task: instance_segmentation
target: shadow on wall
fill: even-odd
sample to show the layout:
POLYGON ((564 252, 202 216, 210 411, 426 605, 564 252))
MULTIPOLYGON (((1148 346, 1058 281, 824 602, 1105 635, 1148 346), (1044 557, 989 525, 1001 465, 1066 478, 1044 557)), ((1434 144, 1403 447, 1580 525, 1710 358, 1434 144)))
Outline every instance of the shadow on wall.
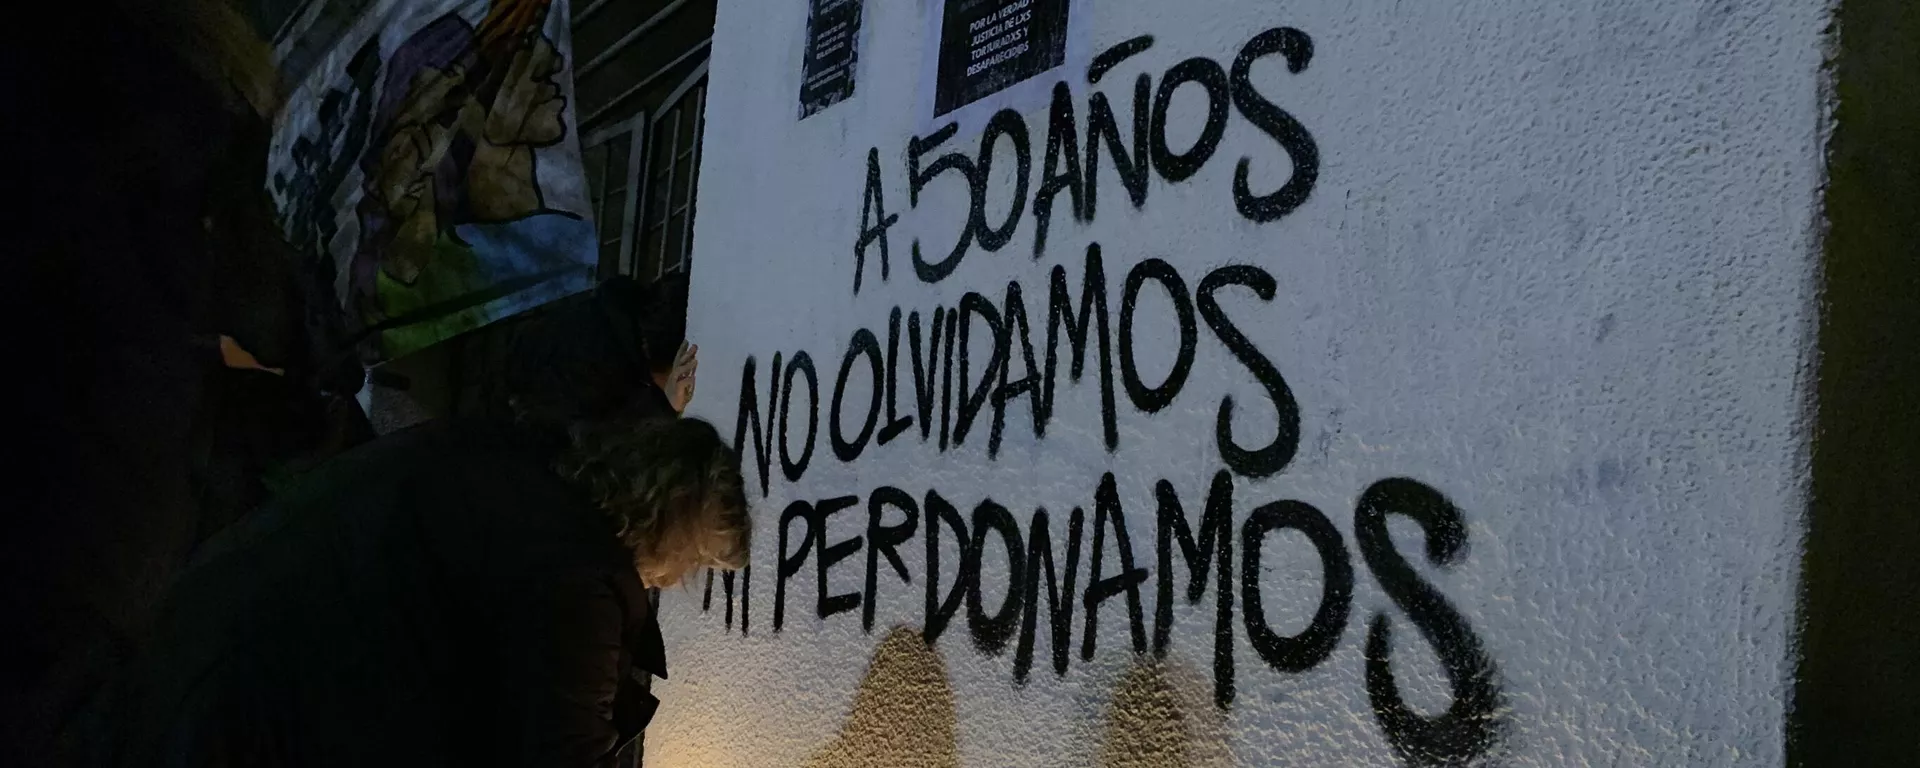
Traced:
POLYGON ((1198 768, 1233 765, 1226 747, 1224 714, 1211 705, 1211 681, 1186 667, 1139 658, 1119 682, 1111 697, 1097 765, 1103 768, 1198 768))
MULTIPOLYGON (((898 626, 880 642, 840 732, 805 764, 809 768, 955 768, 960 766, 954 693, 941 655, 925 643, 918 629, 898 626)), ((1226 746, 1224 716, 1210 704, 1210 681, 1190 669, 1140 658, 1122 678, 1110 698, 1097 763, 1102 768, 1201 768, 1232 765, 1226 746)))
POLYGON ((918 630, 901 626, 889 632, 876 649, 869 670, 861 682, 848 717, 836 737, 804 764, 809 768, 955 768, 959 766, 954 696, 942 657, 924 642, 918 630))

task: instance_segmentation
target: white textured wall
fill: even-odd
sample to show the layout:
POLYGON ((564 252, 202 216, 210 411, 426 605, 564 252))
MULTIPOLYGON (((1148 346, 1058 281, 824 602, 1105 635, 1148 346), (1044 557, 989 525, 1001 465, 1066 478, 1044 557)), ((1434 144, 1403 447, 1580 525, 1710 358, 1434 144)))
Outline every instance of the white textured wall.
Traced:
MULTIPOLYGON (((1096 219, 1077 223, 1060 196, 1044 256, 1034 259, 1032 206, 998 253, 974 246, 954 275, 932 286, 914 278, 909 242, 943 256, 966 221, 966 189, 953 174, 938 178, 909 206, 906 151, 925 125, 916 113, 930 2, 867 2, 855 96, 805 121, 796 121, 806 3, 722 2, 716 30, 690 330, 704 363, 696 412, 733 434, 745 359, 755 357, 762 412, 772 356, 809 352, 827 399, 854 331, 872 329, 885 352, 889 311, 930 313, 974 290, 1000 305, 1008 281, 1019 281, 1044 363, 1049 269, 1062 264, 1077 301, 1086 244, 1102 245, 1116 345, 1123 280, 1139 261, 1164 258, 1193 291, 1208 272, 1227 263, 1258 266, 1278 282, 1269 303, 1238 287, 1219 292, 1220 306, 1282 374, 1299 406, 1299 451, 1277 476, 1233 479, 1233 591, 1240 590, 1240 528, 1256 506, 1293 499, 1319 509, 1338 532, 1354 577, 1351 610, 1333 653, 1303 672, 1279 672, 1254 652, 1234 593, 1232 706, 1213 711, 1215 581, 1197 606, 1178 599, 1164 674, 1188 708, 1165 738, 1190 740, 1189 762, 1222 749, 1239 765, 1400 765, 1368 696, 1365 645, 1376 615, 1393 627, 1391 671, 1414 710, 1438 715, 1453 698, 1436 654, 1361 557, 1354 511, 1360 493, 1382 478, 1410 477, 1446 495, 1465 517, 1467 546, 1451 568, 1428 561, 1419 525, 1391 516, 1393 546, 1464 618, 1497 671, 1499 743, 1485 753, 1515 765, 1780 765, 1804 482, 1803 370, 1811 357, 1823 107, 1820 74, 1825 3, 1706 0, 1210 3, 1109 0, 1081 5, 1091 51, 1146 33, 1156 42, 1100 81, 1129 136, 1132 80, 1200 55, 1227 67, 1250 37, 1283 25, 1311 37, 1312 60, 1296 75, 1271 56, 1252 69, 1255 88, 1305 126, 1320 154, 1319 180, 1298 210, 1259 225, 1236 213, 1231 185, 1241 156, 1262 193, 1288 177, 1287 154, 1233 108, 1218 153, 1187 181, 1151 177, 1145 206, 1131 207, 1103 147, 1096 219), (890 229, 891 280, 881 283, 872 250, 859 294, 852 287, 869 147, 878 150, 890 229)), ((700 587, 663 596, 671 676, 647 744, 648 765, 785 766, 818 759, 840 731, 881 638, 892 626, 922 626, 925 522, 900 551, 913 581, 903 584, 881 558, 872 632, 856 610, 818 619, 813 558, 789 581, 784 629, 772 632, 780 512, 791 502, 857 494, 860 504, 830 519, 828 544, 866 533, 868 493, 882 485, 942 494, 966 517, 984 496, 1006 505, 1024 533, 1036 506, 1050 510, 1057 553, 1069 509, 1085 507, 1090 548, 1096 485, 1113 471, 1131 535, 1150 642, 1157 580, 1154 482, 1167 479, 1196 524, 1221 458, 1213 428, 1222 395, 1235 397, 1237 440, 1256 445, 1274 436, 1275 412, 1264 391, 1202 319, 1191 377, 1168 408, 1149 416, 1131 404, 1115 370, 1119 449, 1103 447, 1096 357, 1075 383, 1061 360, 1056 409, 1044 439, 1034 438, 1025 397, 1011 402, 1000 457, 987 458, 990 405, 964 443, 944 452, 917 427, 845 464, 830 449, 825 401, 810 467, 788 483, 775 453, 771 493, 762 499, 749 436, 747 468, 756 521, 748 634, 724 620, 720 584, 706 613, 700 587)), ((997 657, 974 649, 964 603, 939 642, 964 766, 1113 765, 1116 706, 1134 664, 1123 598, 1102 603, 1095 658, 1081 661, 1083 607, 1076 603, 1069 670, 1054 675, 1043 604, 1031 680, 1015 686, 1011 645, 997 657)), ((1270 536, 1261 554, 1264 615, 1280 635, 1302 631, 1320 601, 1324 568, 1302 535, 1270 536)), ((1152 384, 1175 360, 1173 304, 1150 282, 1134 319, 1139 368, 1152 384)), ((1189 85, 1175 96, 1166 132, 1182 148, 1201 130, 1202 90, 1189 85)), ((1013 194, 1011 150, 1002 142, 986 207, 996 224, 1013 194)), ((990 536, 981 579, 989 611, 1007 588, 1005 556, 990 536)), ((869 555, 864 547, 829 571, 831 593, 860 592, 869 555)), ((871 384, 856 361, 842 420, 856 433, 871 384)), ((1088 114, 1084 66, 1045 76, 1072 83, 1082 151, 1088 114)), ((1044 105, 1026 113, 1038 187, 1048 122, 1044 105)), ((912 370, 901 340, 899 411, 915 411, 912 370)), ((790 412, 793 455, 807 434, 803 393, 790 412)), ((978 149, 979 125, 965 126, 941 151, 978 149)), ((1184 595, 1188 572, 1175 552, 1175 596, 1184 595)), ((973 377, 991 342, 976 337, 973 377)))

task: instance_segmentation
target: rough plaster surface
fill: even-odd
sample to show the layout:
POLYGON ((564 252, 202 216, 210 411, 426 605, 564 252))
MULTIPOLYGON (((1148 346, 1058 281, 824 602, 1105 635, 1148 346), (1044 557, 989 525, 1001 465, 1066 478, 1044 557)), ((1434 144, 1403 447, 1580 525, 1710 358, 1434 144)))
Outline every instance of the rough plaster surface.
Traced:
POLYGON ((871 666, 862 680, 841 731, 805 763, 810 768, 952 768, 959 765, 954 696, 942 658, 914 631, 902 627, 888 633, 875 650, 871 666))
MULTIPOLYGON (((954 307, 968 290, 998 300, 1008 280, 1019 281, 1044 343, 1048 270, 1063 264, 1078 296, 1083 248, 1099 241, 1106 256, 1107 290, 1117 313, 1126 271, 1158 256, 1192 285, 1218 265, 1251 263, 1274 275, 1278 291, 1267 303, 1244 289, 1221 292, 1221 306, 1284 374, 1301 409, 1299 451, 1282 473, 1234 480, 1234 531, 1255 506, 1278 500, 1304 501, 1325 513, 1352 556, 1352 609, 1331 656, 1302 672, 1281 672, 1262 662, 1239 627, 1233 642, 1237 697, 1225 711, 1210 710, 1214 584, 1199 604, 1176 606, 1164 672, 1144 672, 1129 647, 1124 599, 1101 608, 1098 652, 1080 659, 1080 613, 1073 620, 1074 657, 1064 677, 1049 666, 1043 613, 1031 680, 1016 685, 1010 653, 983 654, 970 641, 964 607, 934 648, 944 661, 942 683, 920 678, 941 664, 908 662, 911 695, 872 691, 898 626, 922 626, 923 550, 918 535, 901 548, 912 583, 901 583, 882 560, 871 633, 857 611, 816 617, 812 559, 788 583, 786 626, 771 632, 780 514, 791 501, 859 494, 863 503, 831 522, 829 542, 865 533, 867 493, 881 484, 950 498, 964 516, 984 496, 1010 508, 1023 531, 1034 508, 1086 509, 1103 472, 1114 472, 1137 559, 1153 573, 1142 586, 1150 634, 1156 566, 1154 483, 1168 479, 1193 520, 1221 466, 1212 435, 1222 395, 1239 403, 1236 437, 1252 445, 1274 436, 1274 410, 1262 390, 1203 323, 1184 389, 1164 410, 1146 415, 1117 393, 1119 449, 1106 452, 1095 376, 1069 381, 1063 369, 1053 422, 1036 440, 1023 404, 1009 407, 1006 444, 989 460, 984 431, 943 453, 918 427, 843 464, 828 450, 825 402, 811 465, 796 483, 774 458, 770 495, 748 474, 756 511, 749 631, 708 610, 700 589, 663 595, 671 677, 647 740, 649 766, 887 765, 887 753, 845 743, 877 738, 868 706, 951 695, 959 764, 973 766, 1204 764, 1215 744, 1236 765, 1400 765, 1368 700, 1365 644, 1376 616, 1394 624, 1392 669, 1409 705, 1437 715, 1451 696, 1432 645, 1424 642, 1358 555, 1355 501, 1372 482, 1408 476, 1445 494, 1466 524, 1466 546, 1451 567, 1435 567, 1422 546, 1422 531, 1403 516, 1389 518, 1391 540, 1421 576, 1458 609, 1498 669, 1500 741, 1487 757, 1511 765, 1780 765, 1791 668, 1790 637, 1805 484, 1802 371, 1809 355, 1824 106, 1819 85, 1826 2, 1210 3, 1205 11, 1151 0, 1110 0, 1082 6, 1092 50, 1146 33, 1157 39, 1092 90, 1106 90, 1127 126, 1131 81, 1205 55, 1224 65, 1257 32, 1282 25, 1312 37, 1310 66, 1290 75, 1276 58, 1254 66, 1258 89, 1304 124, 1319 149, 1320 169, 1310 196, 1295 212, 1260 225, 1237 214, 1230 191, 1237 158, 1270 190, 1288 173, 1287 156, 1237 114, 1227 124, 1217 155, 1189 180, 1155 177, 1137 210, 1106 165, 1100 180, 1100 213, 1090 224, 1057 213, 1040 259, 1026 213, 1010 243, 996 253, 974 248, 949 279, 925 285, 915 278, 907 246, 916 235, 943 254, 965 222, 967 191, 948 176, 908 206, 906 148, 915 131, 927 2, 867 2, 855 96, 805 121, 795 121, 806 3, 721 3, 712 64, 689 335, 702 346, 703 380, 695 412, 728 431, 736 425, 742 364, 757 359, 762 397, 773 354, 809 351, 829 397, 849 338, 860 327, 885 342, 889 312, 954 307), (882 283, 870 252, 863 287, 853 292, 869 147, 878 150, 892 230, 890 279, 882 283)), ((1265 615, 1278 633, 1304 628, 1319 602, 1324 569, 1297 533, 1270 537, 1261 555, 1265 615)), ((1133 346, 1148 381, 1173 364, 1173 303, 1151 285, 1140 300, 1133 346)), ((1201 131, 1198 87, 1175 93, 1167 135, 1185 147, 1201 131)), ((1007 583, 1005 556, 990 542, 979 579, 994 604, 1007 583)), ((860 591, 867 551, 834 565, 832 593, 860 591)), ((1012 194, 1012 163, 1000 156, 986 209, 1001 213, 1012 194)), ((1087 120, 1084 71, 1043 75, 1072 83, 1081 129, 1087 120)), ((1044 107, 1025 115, 1038 165, 1048 125, 1044 107)), ((973 154, 982 128, 964 125, 949 146, 973 154)), ((856 372, 845 400, 864 405, 870 379, 856 372)), ((797 455, 805 432, 803 396, 789 441, 797 455)))

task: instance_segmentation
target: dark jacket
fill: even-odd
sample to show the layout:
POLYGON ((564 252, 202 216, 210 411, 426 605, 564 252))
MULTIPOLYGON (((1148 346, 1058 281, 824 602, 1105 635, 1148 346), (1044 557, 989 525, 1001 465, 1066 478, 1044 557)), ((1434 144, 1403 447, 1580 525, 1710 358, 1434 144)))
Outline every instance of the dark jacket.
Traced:
POLYGON ((615 277, 600 284, 593 292, 557 302, 515 328, 496 394, 486 412, 497 418, 527 421, 557 431, 576 421, 607 418, 617 412, 662 417, 676 416, 666 396, 654 382, 644 340, 654 333, 657 312, 646 289, 625 277, 615 277))
POLYGON ((643 690, 644 673, 665 677, 662 643, 652 606, 626 551, 598 511, 549 467, 557 445, 519 430, 478 423, 433 423, 370 442, 316 470, 255 515, 211 541, 171 594, 147 658, 131 682, 121 721, 129 727, 125 762, 152 765, 378 766, 585 766, 610 764, 616 749, 643 729, 657 702, 643 690))
POLYGON ((209 325, 211 244, 204 224, 235 155, 232 138, 260 118, 227 111, 224 98, 147 34, 151 24, 121 15, 113 3, 47 5, 36 34, 20 36, 6 47, 10 72, 25 72, 32 62, 61 62, 56 74, 0 78, 10 140, 9 188, 17 192, 7 248, 17 278, 8 355, 39 394, 9 435, 19 447, 0 539, 0 620, 8 629, 8 650, 0 660, 0 766, 65 764, 52 750, 56 733, 145 634, 162 587, 175 576, 197 527, 187 450, 205 372, 189 340, 209 325))
POLYGON ((206 320, 197 338, 204 374, 202 400, 195 414, 193 450, 194 490, 199 505, 195 544, 232 523, 267 499, 272 474, 304 471, 324 459, 373 437, 372 427, 353 399, 365 375, 345 330, 345 317, 332 290, 332 275, 320 258, 304 258, 285 241, 266 190, 269 129, 263 122, 237 134, 206 219, 209 242, 211 296, 206 320), (226 368, 217 342, 221 333, 232 338, 265 365, 283 369, 284 375, 226 368))

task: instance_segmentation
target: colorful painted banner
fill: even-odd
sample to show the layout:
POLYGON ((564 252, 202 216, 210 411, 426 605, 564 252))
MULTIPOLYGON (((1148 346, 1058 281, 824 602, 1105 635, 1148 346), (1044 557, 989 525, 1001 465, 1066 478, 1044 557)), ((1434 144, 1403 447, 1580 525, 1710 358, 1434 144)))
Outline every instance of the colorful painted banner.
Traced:
POLYGON ((573 117, 568 0, 380 0, 362 11, 292 95, 278 122, 269 160, 269 184, 289 239, 308 256, 320 279, 331 280, 368 363, 387 361, 590 286, 597 258, 587 186, 573 117))

